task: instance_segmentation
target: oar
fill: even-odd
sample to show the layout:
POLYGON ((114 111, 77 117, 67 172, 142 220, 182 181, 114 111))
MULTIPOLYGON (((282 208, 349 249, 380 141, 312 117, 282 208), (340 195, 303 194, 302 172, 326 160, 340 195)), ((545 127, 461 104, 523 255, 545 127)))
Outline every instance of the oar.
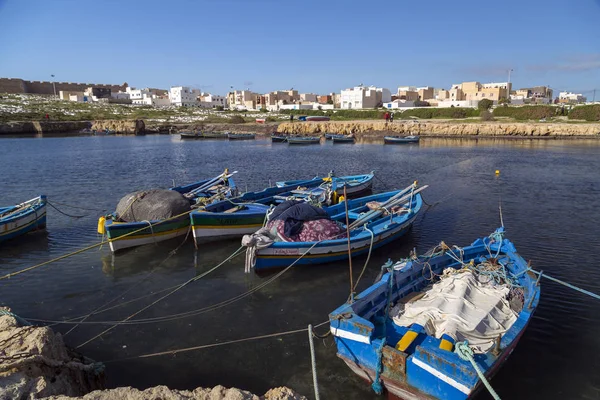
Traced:
POLYGON ((407 200, 415 194, 423 190, 429 186, 426 185, 414 191, 415 186, 414 184, 397 193, 397 194, 392 197, 382 204, 380 209, 376 210, 372 210, 368 212, 361 217, 356 220, 352 223, 351 228, 354 228, 360 226, 382 214, 384 209, 390 207, 399 203, 407 200), (407 194, 408 191, 411 191, 411 194, 407 194))
POLYGON ((200 192, 209 188, 215 183, 220 180, 225 180, 238 173, 238 171, 235 171, 230 174, 226 175, 222 174, 212 179, 206 183, 199 187, 185 194, 188 194, 186 195, 194 194, 200 192))

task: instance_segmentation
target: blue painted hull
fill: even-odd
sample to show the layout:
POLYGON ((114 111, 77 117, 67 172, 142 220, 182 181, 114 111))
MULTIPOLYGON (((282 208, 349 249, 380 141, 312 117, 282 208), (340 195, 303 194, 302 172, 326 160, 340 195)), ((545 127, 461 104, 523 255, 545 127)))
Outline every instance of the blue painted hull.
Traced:
POLYGON ((28 201, 19 205, 8 207, 0 208, 0 242, 15 238, 37 230, 45 229, 46 225, 46 196, 42 196, 28 201))
POLYGON ((430 283, 423 272, 424 267, 439 275, 446 267, 461 267, 449 254, 462 258, 465 264, 472 260, 487 260, 494 253, 494 259, 503 261, 517 283, 523 290, 523 308, 518 313, 515 321, 502 336, 498 352, 492 350, 475 355, 475 361, 487 378, 491 378, 513 351, 531 319, 539 301, 540 290, 534 275, 527 272, 527 263, 518 254, 513 244, 506 239, 499 240, 490 236, 476 241, 461 250, 443 251, 430 258, 423 257, 398 263, 384 275, 381 280, 356 296, 354 303, 343 305, 330 314, 330 327, 335 339, 338 355, 358 375, 372 382, 376 379, 376 371, 380 368, 382 385, 393 395, 406 399, 469 399, 481 388, 482 384, 470 363, 459 358, 456 353, 441 348, 441 339, 419 332, 413 342, 403 352, 394 347, 408 332, 410 328, 395 325, 385 311, 388 298, 394 304, 421 290, 430 283), (379 349, 383 349, 380 364, 378 356, 379 349))
MULTIPOLYGON (((348 259, 348 241, 346 237, 337 239, 326 240, 319 243, 311 242, 276 242, 267 248, 258 250, 256 254, 256 262, 254 267, 257 271, 262 270, 287 267, 297 260, 296 265, 320 264, 348 259)), ((412 200, 411 211, 407 213, 393 216, 390 222, 390 216, 380 216, 370 222, 366 226, 373 234, 361 227, 355 229, 350 232, 350 244, 352 251, 352 257, 367 253, 370 247, 376 249, 401 237, 409 230, 422 207, 422 197, 417 193, 412 200)), ((361 213, 367 211, 366 203, 373 201, 385 201, 401 191, 396 191, 350 200, 348 204, 350 220, 360 217, 361 213)), ((345 205, 342 203, 337 205, 324 208, 333 220, 342 222, 345 218, 345 205)))

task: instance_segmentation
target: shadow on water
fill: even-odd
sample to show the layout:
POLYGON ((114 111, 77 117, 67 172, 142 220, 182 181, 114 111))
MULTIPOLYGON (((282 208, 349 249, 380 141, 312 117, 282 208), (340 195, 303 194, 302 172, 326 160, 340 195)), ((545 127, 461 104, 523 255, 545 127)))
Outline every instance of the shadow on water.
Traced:
MULTIPOLYGON (((40 192, 60 202, 91 209, 84 218, 74 221, 49 209, 47 234, 35 234, 0 248, 0 269, 7 274, 99 242, 95 229, 100 210, 112 210, 122 196, 135 190, 181 184, 221 173, 225 167, 240 171, 235 180, 242 189, 258 190, 277 180, 313 177, 333 170, 340 175, 377 171, 373 192, 405 187, 416 179, 429 186, 423 198, 434 207, 425 208, 411 231, 401 239, 374 251, 357 290, 368 288, 386 261, 406 257, 414 247, 421 254, 442 240, 449 244, 466 245, 499 227, 498 205, 500 197, 508 236, 534 268, 595 292, 600 292, 600 269, 597 262, 600 209, 597 202, 600 197, 600 142, 587 140, 535 140, 425 138, 417 146, 383 146, 382 142, 360 141, 351 146, 318 145, 301 147, 272 145, 267 139, 241 142, 172 140, 170 136, 148 136, 141 140, 133 137, 1 139, 0 152, 4 172, 0 178, 3 204, 13 204, 40 192), (23 158, 38 160, 34 163, 21 163, 23 158)), ((242 295, 274 275, 244 274, 244 253, 201 279, 188 285, 135 318, 163 318, 180 313, 179 317, 162 322, 120 326, 80 348, 88 356, 100 361, 123 360, 108 363, 109 386, 132 386, 140 388, 163 384, 180 389, 217 385, 236 386, 261 394, 271 387, 288 385, 312 399, 312 381, 306 332, 157 357, 122 360, 128 357, 300 329, 326 321, 329 313, 347 300, 350 291, 348 262, 293 268, 264 288, 229 305, 207 308, 242 295)), ((183 244, 183 237, 113 255, 105 245, 1 282, 0 302, 24 317, 57 320, 85 315, 107 303, 113 307, 90 317, 90 321, 113 321, 124 319, 159 298, 165 291, 209 270, 240 248, 239 240, 205 243, 195 250, 192 239, 183 244)), ((514 353, 491 382, 502 398, 597 398, 600 388, 598 374, 600 345, 596 333, 600 326, 600 303, 545 280, 538 310, 514 353)), ((321 397, 353 400, 380 398, 337 357, 332 339, 315 341, 321 397)), ((83 324, 64 338, 68 345, 80 345, 110 326, 83 324)), ((352 259, 355 280, 364 265, 367 255, 352 259)), ((59 325, 54 328, 64 333, 72 326, 59 325)), ((483 391, 476 398, 489 398, 483 391)))

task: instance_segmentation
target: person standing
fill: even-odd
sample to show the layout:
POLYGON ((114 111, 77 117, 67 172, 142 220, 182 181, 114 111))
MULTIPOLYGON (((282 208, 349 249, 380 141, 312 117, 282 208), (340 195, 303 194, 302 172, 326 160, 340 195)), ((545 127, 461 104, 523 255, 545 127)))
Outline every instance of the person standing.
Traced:
POLYGON ((387 124, 389 120, 389 112, 386 112, 384 115, 384 117, 387 124))
POLYGON ((290 122, 293 123, 294 118, 293 114, 290 114, 290 122))

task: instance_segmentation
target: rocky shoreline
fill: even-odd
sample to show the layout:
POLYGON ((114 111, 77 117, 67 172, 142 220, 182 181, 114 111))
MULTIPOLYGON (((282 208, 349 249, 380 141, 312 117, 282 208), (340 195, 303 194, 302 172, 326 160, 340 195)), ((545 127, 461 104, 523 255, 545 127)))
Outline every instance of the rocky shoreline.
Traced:
POLYGON ((535 138, 600 138, 600 123, 556 123, 534 122, 467 122, 422 120, 400 121, 389 123, 382 121, 346 121, 269 123, 265 124, 247 123, 236 124, 230 123, 185 123, 171 124, 149 120, 101 120, 89 121, 11 122, 0 124, 0 135, 8 135, 15 136, 35 134, 77 134, 85 127, 100 131, 108 129, 121 134, 166 134, 184 131, 224 132, 243 133, 251 132, 260 135, 268 135, 274 132, 304 136, 328 133, 353 134, 358 137, 382 137, 386 135, 418 135, 426 137, 508 137, 535 138))
POLYGON ((285 387, 273 388, 261 397, 244 390, 219 386, 212 388, 197 388, 191 391, 170 389, 164 385, 141 390, 130 387, 121 387, 113 389, 106 389, 106 379, 103 365, 81 355, 66 347, 61 334, 54 332, 50 327, 37 327, 26 325, 9 311, 10 309, 0 307, 0 399, 93 400, 115 400, 119 399, 138 400, 278 400, 306 400, 306 398, 285 387))

